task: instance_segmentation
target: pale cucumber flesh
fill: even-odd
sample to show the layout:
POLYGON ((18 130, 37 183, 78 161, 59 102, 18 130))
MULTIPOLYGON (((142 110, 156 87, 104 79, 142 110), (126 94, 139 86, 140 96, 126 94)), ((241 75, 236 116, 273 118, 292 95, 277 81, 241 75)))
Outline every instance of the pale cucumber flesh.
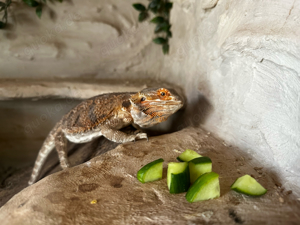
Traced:
POLYGON ((248 195, 253 196, 260 196, 266 193, 267 191, 262 185, 258 183, 255 179, 248 175, 244 175, 236 180, 231 187, 232 190, 248 195))
POLYGON ((195 158, 202 157, 201 155, 194 151, 190 149, 188 149, 186 150, 177 157, 178 160, 183 162, 187 162, 195 158))
POLYGON ((159 159, 149 163, 140 169, 137 174, 137 178, 140 182, 144 183, 154 181, 162 178, 163 168, 163 159, 159 159))
POLYGON ((190 178, 190 182, 193 183, 195 182, 198 177, 205 173, 211 172, 212 170, 212 161, 207 157, 199 157, 201 158, 196 158, 192 160, 189 162, 190 178))
POLYGON ((209 172, 211 173, 206 173, 200 176, 190 188, 187 193, 186 195, 186 199, 190 202, 195 202, 207 200, 216 198, 220 196, 220 194, 219 175, 213 172, 209 172))
POLYGON ((151 169, 150 169, 145 173, 144 178, 144 183, 149 182, 157 180, 162 179, 163 167, 163 162, 159 163, 157 163, 157 164, 151 167, 151 169))

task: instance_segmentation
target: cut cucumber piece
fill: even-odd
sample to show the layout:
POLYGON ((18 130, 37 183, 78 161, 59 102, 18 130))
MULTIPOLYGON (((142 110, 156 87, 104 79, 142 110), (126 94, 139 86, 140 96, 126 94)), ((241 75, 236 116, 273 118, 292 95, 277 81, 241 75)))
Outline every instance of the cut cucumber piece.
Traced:
POLYGON ((196 152, 190 149, 188 149, 186 150, 177 157, 177 160, 183 162, 187 162, 195 158, 202 157, 201 155, 200 155, 196 152))
POLYGON ((164 160, 161 158, 162 159, 158 159, 150 163, 149 163, 140 169, 137 174, 137 178, 140 182, 144 183, 153 181, 157 180, 162 179, 163 168, 163 164, 164 160))
POLYGON ((190 182, 193 183, 195 182, 198 177, 205 173, 211 172, 212 170, 212 162, 210 158, 206 157, 198 157, 200 158, 196 158, 190 161, 189 162, 190 178, 190 182))
POLYGON ((167 181, 170 194, 171 193, 179 193, 186 192, 188 189, 190 185, 189 169, 188 162, 182 162, 178 163, 174 162, 172 162, 168 164, 167 181))
POLYGON ((200 176, 195 182, 189 189, 185 196, 188 202, 196 202, 216 198, 220 196, 219 176, 217 173, 211 172, 210 173, 206 173, 200 176))
POLYGON ((232 184, 231 189, 237 192, 245 194, 251 196, 259 196, 264 195, 267 191, 266 189, 253 178, 249 175, 245 175, 239 178, 232 184))

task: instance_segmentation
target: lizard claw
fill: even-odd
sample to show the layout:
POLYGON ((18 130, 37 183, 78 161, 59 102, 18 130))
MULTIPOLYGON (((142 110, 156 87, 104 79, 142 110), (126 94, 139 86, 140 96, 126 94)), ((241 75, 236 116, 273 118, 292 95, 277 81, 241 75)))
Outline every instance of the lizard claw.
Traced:
POLYGON ((134 143, 136 139, 147 139, 148 142, 148 137, 146 133, 140 133, 136 134, 136 135, 134 139, 134 143))

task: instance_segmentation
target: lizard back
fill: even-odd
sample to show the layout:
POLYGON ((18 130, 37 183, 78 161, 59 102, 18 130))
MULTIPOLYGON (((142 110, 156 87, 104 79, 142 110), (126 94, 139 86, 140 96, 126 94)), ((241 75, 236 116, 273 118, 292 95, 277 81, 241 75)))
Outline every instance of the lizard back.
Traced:
POLYGON ((109 119, 119 112, 122 107, 128 108, 130 104, 129 99, 132 93, 111 93, 109 94, 104 94, 93 97, 82 102, 71 110, 70 112, 63 117, 62 122, 62 126, 63 130, 65 130, 69 133, 80 133, 92 130, 109 119))

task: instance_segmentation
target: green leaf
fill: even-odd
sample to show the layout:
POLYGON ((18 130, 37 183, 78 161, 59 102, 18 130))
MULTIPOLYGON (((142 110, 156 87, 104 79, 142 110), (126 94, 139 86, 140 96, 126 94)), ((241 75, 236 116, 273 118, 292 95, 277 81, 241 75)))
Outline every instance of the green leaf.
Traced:
POLYGON ((0 12, 4 10, 6 6, 6 4, 2 2, 0 2, 0 12))
POLYGON ((166 18, 167 16, 167 19, 170 15, 170 11, 173 5, 173 3, 169 2, 168 1, 165 5, 163 12, 166 18))
POLYGON ((33 7, 37 7, 39 4, 37 1, 33 0, 23 0, 23 2, 29 6, 33 7))
POLYGON ((166 20, 162 17, 160 16, 156 16, 158 17, 153 18, 150 22, 157 24, 160 23, 162 23, 166 20))
POLYGON ((62 0, 56 0, 59 1, 61 3, 64 1, 62 0))
POLYGON ((142 4, 136 3, 137 4, 133 4, 133 7, 138 11, 142 12, 146 11, 146 7, 142 4))
POLYGON ((152 8, 157 8, 159 5, 161 1, 162 0, 152 0, 149 5, 148 7, 151 9, 152 8))
POLYGON ((169 29, 167 32, 167 37, 171 38, 172 37, 172 33, 169 29))
POLYGON ((161 2, 159 2, 156 8, 157 8, 158 12, 159 11, 162 9, 163 5, 163 3, 161 2))
POLYGON ((6 11, 5 9, 4 14, 2 18, 2 21, 5 25, 7 22, 7 9, 6 11))
POLYGON ((41 5, 37 7, 36 10, 36 15, 40 18, 41 18, 42 12, 42 6, 41 5))
POLYGON ((150 10, 155 14, 159 11, 158 10, 157 8, 151 8, 150 10))
POLYGON ((158 37, 154 39, 153 40, 154 43, 162 45, 163 44, 167 43, 167 40, 164 38, 158 37))
POLYGON ((170 53, 169 52, 169 44, 164 44, 162 48, 163 49, 163 53, 166 54, 170 53))
POLYGON ((147 20, 148 14, 147 12, 141 12, 139 15, 139 19, 138 17, 139 22, 143 22, 146 18, 147 20))
POLYGON ((1 29, 5 28, 6 24, 4 22, 0 21, 0 29, 1 29))
POLYGON ((163 22, 163 23, 158 24, 155 29, 155 33, 158 33, 162 31, 166 31, 166 32, 170 29, 171 25, 167 22, 163 22))
POLYGON ((148 7, 155 15, 161 7, 161 0, 154 0, 149 3, 148 7))
POLYGON ((7 7, 9 7, 12 2, 12 0, 6 0, 7 7))
POLYGON ((165 5, 165 9, 170 10, 172 8, 173 4, 172 2, 167 2, 165 5))

